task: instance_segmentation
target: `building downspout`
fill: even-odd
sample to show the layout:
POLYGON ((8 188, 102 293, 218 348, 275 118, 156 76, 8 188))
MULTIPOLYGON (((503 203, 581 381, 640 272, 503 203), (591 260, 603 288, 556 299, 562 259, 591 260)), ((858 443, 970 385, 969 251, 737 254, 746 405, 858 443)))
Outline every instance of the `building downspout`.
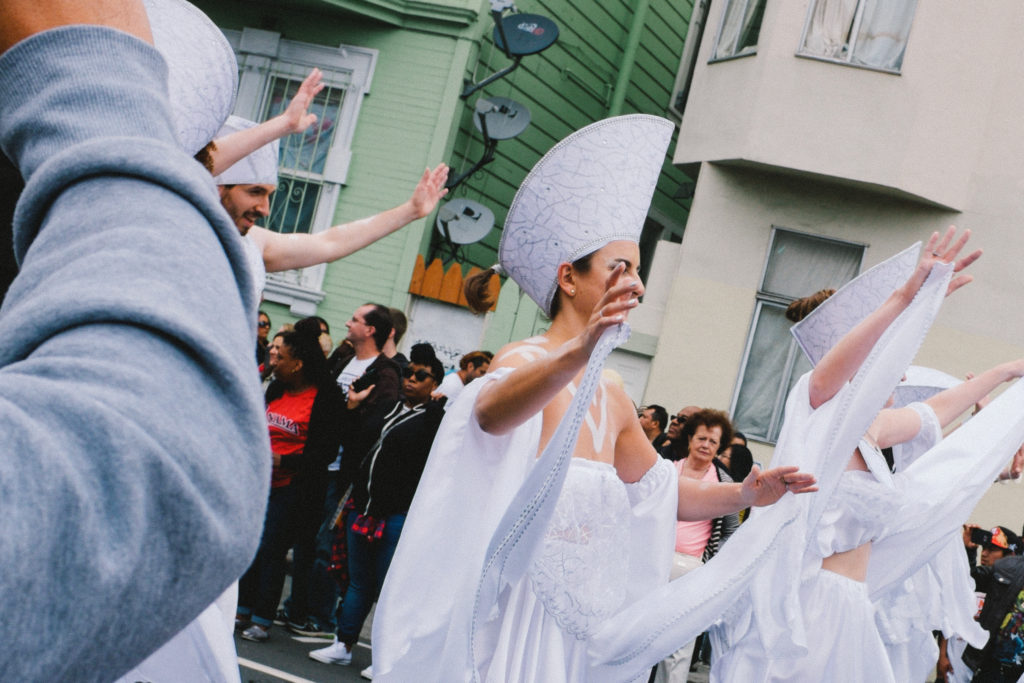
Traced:
POLYGON ((671 104, 680 117, 685 109, 701 43, 703 38, 706 21, 710 6, 712 0, 699 0, 693 7, 684 44, 680 72, 674 90, 677 94, 676 101, 671 104))
POLYGON ((650 0, 637 0, 637 4, 628 33, 627 43, 624 51, 621 65, 617 76, 608 110, 608 116, 616 116, 621 114, 622 109, 634 66, 639 43, 643 33, 650 4, 650 0))

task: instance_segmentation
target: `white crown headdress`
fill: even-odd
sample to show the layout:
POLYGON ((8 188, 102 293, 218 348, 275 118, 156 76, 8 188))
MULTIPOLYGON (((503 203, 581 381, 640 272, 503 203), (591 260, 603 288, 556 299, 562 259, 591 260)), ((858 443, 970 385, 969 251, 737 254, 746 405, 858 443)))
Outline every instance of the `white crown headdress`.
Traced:
POLYGON ((922 366, 912 365, 906 370, 906 378, 894 389, 894 408, 903 407, 915 402, 922 402, 943 391, 959 385, 963 381, 939 370, 922 366))
MULTIPOLYGON (((254 151, 231 166, 214 179, 215 184, 220 185, 255 184, 267 184, 276 186, 278 181, 279 141, 275 140, 254 151)), ((216 136, 218 138, 257 126, 255 122, 237 116, 231 115, 227 120, 216 136)))
POLYGON ((616 239, 638 242, 675 125, 666 119, 648 115, 635 114, 605 119, 580 129, 557 144, 537 162, 516 193, 506 219, 499 248, 499 262, 502 269, 549 315, 556 290, 558 265, 584 257, 616 239))
POLYGON ((918 260, 921 243, 919 242, 864 272, 840 288, 802 320, 791 327, 791 332, 813 366, 850 330, 874 311, 900 286, 905 283, 912 273, 918 260))
POLYGON ((238 79, 237 63, 230 45, 222 32, 203 12, 184 0, 144 0, 156 48, 163 56, 168 66, 168 88, 174 126, 181 146, 190 155, 195 154, 211 141, 230 113, 234 102, 238 79))

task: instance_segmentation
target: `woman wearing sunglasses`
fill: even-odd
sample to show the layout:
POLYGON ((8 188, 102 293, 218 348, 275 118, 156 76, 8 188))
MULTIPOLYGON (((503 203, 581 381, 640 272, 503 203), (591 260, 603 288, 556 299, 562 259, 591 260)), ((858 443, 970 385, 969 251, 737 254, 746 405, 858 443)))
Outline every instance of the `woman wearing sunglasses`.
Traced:
POLYGON ((362 464, 355 476, 340 532, 346 535, 349 581, 340 610, 335 640, 330 646, 310 652, 309 657, 324 663, 346 665, 351 664, 351 654, 370 609, 378 596, 404 525, 406 516, 444 412, 442 404, 431 400, 444 368, 429 345, 416 345, 410 363, 402 372, 402 399, 379 401, 366 412, 357 410, 375 387, 371 384, 360 391, 350 390, 342 419, 344 459, 353 457, 362 464))

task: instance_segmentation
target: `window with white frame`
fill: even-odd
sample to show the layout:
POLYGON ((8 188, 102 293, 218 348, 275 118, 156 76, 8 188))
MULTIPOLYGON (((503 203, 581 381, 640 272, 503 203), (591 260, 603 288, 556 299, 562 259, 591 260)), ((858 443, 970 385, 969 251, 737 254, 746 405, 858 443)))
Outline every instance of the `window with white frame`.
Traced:
POLYGON ((727 0, 711 60, 756 54, 757 46, 766 0, 727 0))
POLYGON ((855 65, 896 72, 901 68, 917 0, 815 0, 810 7, 799 54, 855 65))
POLYGON ((853 278, 860 270, 864 249, 863 245, 816 236, 773 227, 770 249, 756 300, 755 311, 744 355, 743 368, 733 400, 732 413, 735 426, 749 437, 769 442, 775 442, 782 422, 785 400, 795 381, 810 369, 810 365, 790 333, 791 324, 785 317, 786 308, 794 300, 825 288, 838 288, 853 278))
MULTIPOLYGON (((317 115, 317 122, 304 133, 289 135, 280 141, 278 188, 271 198, 270 214, 264 227, 283 233, 317 233, 332 226, 340 188, 346 182, 355 127, 363 97, 368 94, 377 57, 377 50, 349 46, 331 47, 282 39, 278 33, 247 28, 240 32, 224 31, 239 60, 239 88, 234 111, 240 116, 260 122, 281 113, 313 66, 322 69, 325 87, 315 98, 309 110, 317 115)), ((326 266, 320 265, 298 270, 268 274, 264 296, 269 300, 289 305, 296 315, 311 315, 324 295, 321 289, 326 266)))

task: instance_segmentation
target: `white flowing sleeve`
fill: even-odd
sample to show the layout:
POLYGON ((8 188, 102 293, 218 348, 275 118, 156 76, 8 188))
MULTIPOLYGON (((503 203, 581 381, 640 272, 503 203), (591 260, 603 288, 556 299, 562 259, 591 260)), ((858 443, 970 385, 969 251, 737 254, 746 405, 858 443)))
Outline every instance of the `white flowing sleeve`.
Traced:
POLYGON ((756 638, 766 655, 797 656, 806 651, 806 630, 798 592, 802 576, 821 564, 810 550, 814 531, 860 438, 865 433, 915 355, 941 305, 952 271, 952 265, 935 266, 914 300, 883 335, 854 378, 831 399, 813 411, 810 406, 808 388, 809 374, 799 379, 787 398, 786 417, 771 465, 796 465, 818 477, 819 493, 796 496, 788 494, 772 507, 758 508, 708 564, 659 589, 610 620, 591 641, 590 652, 593 681, 630 681, 717 621, 717 640, 726 647, 741 638, 756 638))
POLYGON ((915 402, 906 406, 918 413, 921 423, 921 427, 917 435, 911 440, 893 447, 895 471, 902 472, 927 451, 938 443, 942 438, 942 429, 937 416, 932 408, 925 403, 915 402))
POLYGON ((503 514, 535 461, 539 443, 542 418, 539 414, 508 434, 495 436, 482 432, 472 413, 480 388, 512 371, 503 367, 469 384, 448 410, 436 436, 376 608, 373 630, 375 680, 385 681, 425 681, 462 680, 469 677, 469 617, 487 545, 503 514))

